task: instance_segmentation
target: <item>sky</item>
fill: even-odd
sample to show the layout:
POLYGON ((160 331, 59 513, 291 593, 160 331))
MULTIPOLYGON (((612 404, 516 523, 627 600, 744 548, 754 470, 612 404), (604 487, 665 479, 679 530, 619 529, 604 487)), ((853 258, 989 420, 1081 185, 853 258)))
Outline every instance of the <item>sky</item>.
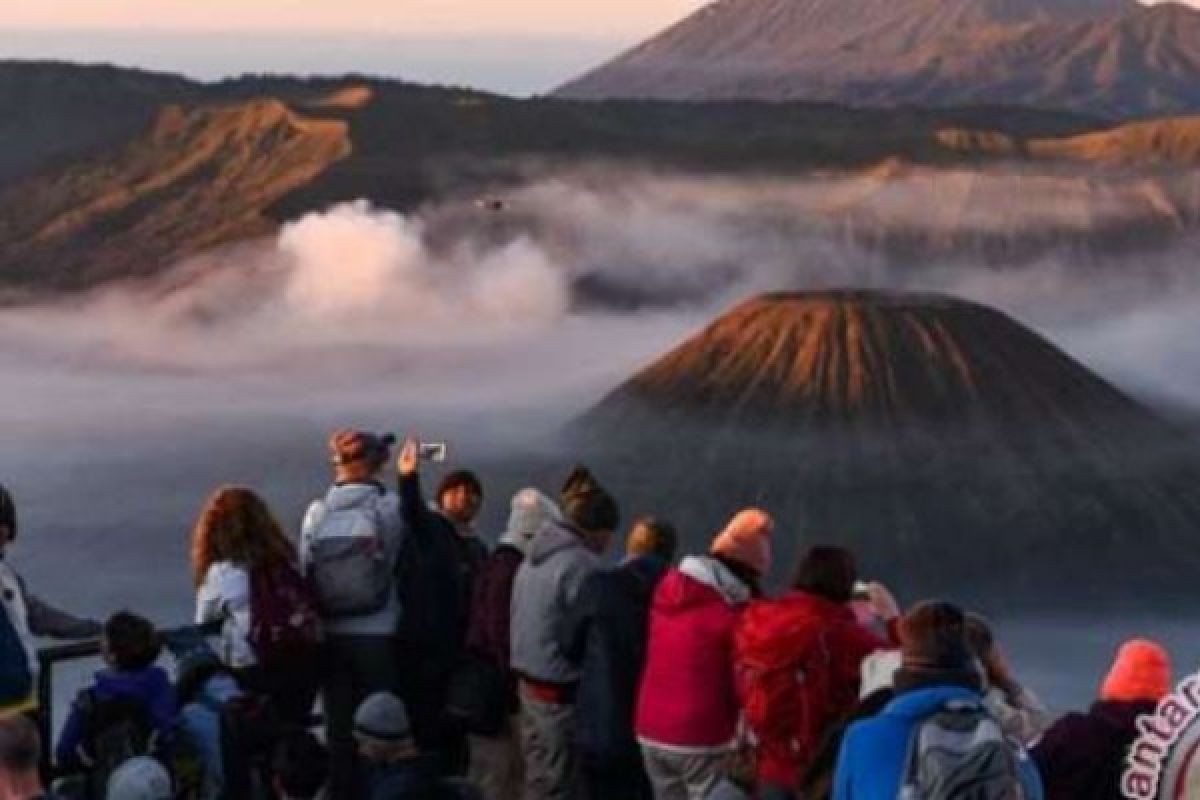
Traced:
POLYGON ((47 58, 94 63, 101 62, 180 72, 202 79, 216 79, 246 72, 328 73, 363 72, 425 82, 470 86, 523 96, 545 92, 605 60, 703 5, 703 0, 405 0, 71 0, 0 0, 0 58, 47 58))
POLYGON ((285 27, 293 31, 322 32, 371 32, 410 35, 583 35, 618 36, 635 35, 657 29, 702 4, 696 0, 206 0, 4 0, 3 26, 14 28, 154 28, 192 31, 216 29, 269 32, 285 27))
POLYGON ((100 62, 184 73, 200 79, 217 79, 246 72, 282 72, 296 74, 368 73, 423 82, 470 86, 522 96, 544 92, 604 61, 705 4, 705 0, 0 0, 0 58, 47 58, 92 63, 100 62))

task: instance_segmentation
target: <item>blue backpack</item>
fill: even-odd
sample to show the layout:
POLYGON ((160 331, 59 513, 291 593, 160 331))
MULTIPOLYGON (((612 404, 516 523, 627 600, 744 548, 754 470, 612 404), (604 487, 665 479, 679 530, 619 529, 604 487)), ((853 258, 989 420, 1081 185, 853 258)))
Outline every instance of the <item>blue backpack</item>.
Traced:
POLYGON ((12 621, 6 608, 0 603, 0 708, 20 704, 29 700, 33 691, 33 677, 24 643, 12 621))

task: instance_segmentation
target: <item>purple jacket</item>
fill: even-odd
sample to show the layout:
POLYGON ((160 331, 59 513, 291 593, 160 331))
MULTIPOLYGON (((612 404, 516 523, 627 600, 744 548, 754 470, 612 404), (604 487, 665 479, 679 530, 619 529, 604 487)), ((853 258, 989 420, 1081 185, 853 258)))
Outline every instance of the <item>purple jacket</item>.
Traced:
POLYGON ((1148 701, 1129 703, 1098 701, 1085 713, 1070 713, 1053 724, 1033 749, 1031 754, 1042 775, 1046 800, 1123 800, 1120 784, 1126 753, 1137 735, 1135 724, 1138 715, 1154 713, 1155 703, 1148 701))
MULTIPOLYGON (((174 689, 166 672, 160 667, 152 666, 136 672, 121 672, 107 670, 96 673, 95 682, 91 689, 95 702, 121 698, 135 700, 144 707, 161 740, 169 736, 176 713, 176 701, 174 689)), ((73 763, 77 757, 76 748, 85 742, 87 721, 78 701, 72 706, 56 749, 56 755, 59 763, 73 763)))
POLYGON ((510 608, 515 576, 523 560, 523 554, 515 547, 507 544, 501 546, 485 560, 476 574, 467 635, 467 646, 473 652, 483 656, 505 670, 509 669, 511 644, 510 629, 510 608))

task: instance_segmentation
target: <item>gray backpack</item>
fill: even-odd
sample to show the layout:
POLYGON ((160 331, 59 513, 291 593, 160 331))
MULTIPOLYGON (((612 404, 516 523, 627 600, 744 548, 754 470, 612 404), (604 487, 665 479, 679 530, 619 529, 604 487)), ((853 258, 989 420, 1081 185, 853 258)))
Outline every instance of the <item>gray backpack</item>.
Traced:
POLYGON ((1026 800, 1019 775, 1019 763, 1022 756, 1017 746, 1006 738, 994 717, 978 702, 953 700, 916 726, 909 742, 905 776, 897 800, 1026 800))
POLYGON ((330 508, 324 501, 318 501, 310 512, 309 574, 323 616, 333 619, 371 615, 386 607, 393 589, 393 564, 388 558, 384 535, 384 521, 376 500, 352 507, 330 508))

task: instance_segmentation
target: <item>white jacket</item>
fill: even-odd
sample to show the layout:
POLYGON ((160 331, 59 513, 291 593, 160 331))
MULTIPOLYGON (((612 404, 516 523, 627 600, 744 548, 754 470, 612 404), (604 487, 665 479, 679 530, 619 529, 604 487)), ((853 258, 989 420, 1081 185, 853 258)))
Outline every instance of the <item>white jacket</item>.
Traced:
POLYGON ((197 593, 195 622, 200 625, 218 621, 222 622, 220 653, 223 662, 231 668, 238 669, 256 665, 255 653, 249 641, 251 614, 249 575, 244 568, 229 562, 216 562, 209 567, 204 580, 197 593))
POLYGON ((0 561, 0 603, 21 640, 25 648, 31 674, 36 676, 38 671, 37 647, 29 623, 29 614, 23 586, 15 571, 6 562, 0 561))
MULTIPOLYGON (((307 573, 312 561, 313 546, 322 535, 322 523, 327 513, 332 510, 374 506, 382 523, 381 535, 386 559, 395 567, 404 540, 405 530, 401 517, 399 498, 394 492, 384 490, 380 485, 371 483, 348 483, 332 487, 323 499, 315 501, 310 505, 302 524, 300 554, 301 570, 307 573)), ((398 594, 393 585, 385 607, 369 615, 325 620, 325 632, 335 635, 395 636, 402 613, 398 594)))

